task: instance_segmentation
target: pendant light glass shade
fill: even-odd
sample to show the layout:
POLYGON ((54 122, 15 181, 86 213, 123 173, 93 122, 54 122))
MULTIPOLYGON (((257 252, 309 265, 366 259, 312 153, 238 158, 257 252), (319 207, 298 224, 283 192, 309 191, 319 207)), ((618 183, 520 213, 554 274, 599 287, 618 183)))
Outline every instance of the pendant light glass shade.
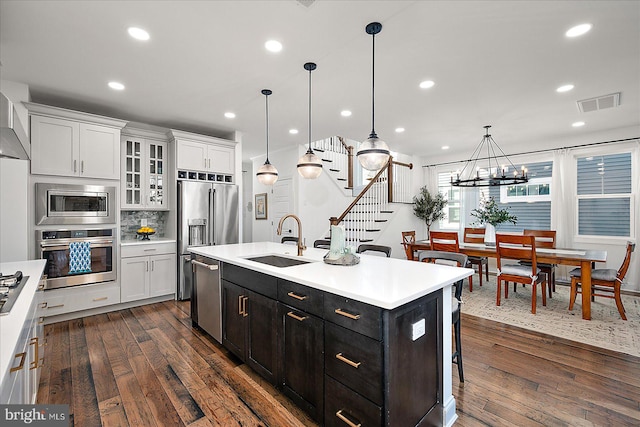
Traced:
POLYGON ((276 168, 269 162, 268 153, 268 136, 269 132, 268 105, 268 96, 272 94, 272 91, 268 89, 264 89, 260 92, 265 96, 266 125, 266 145, 267 149, 266 154, 266 160, 264 164, 259 168, 256 174, 257 178, 259 182, 265 185, 273 185, 278 179, 278 172, 276 168))
POLYGON ((379 139, 375 131, 375 107, 375 45, 375 35, 381 31, 382 25, 376 21, 366 26, 366 33, 372 35, 373 46, 372 65, 372 129, 368 139, 362 142, 357 152, 358 159, 362 167, 367 170, 374 171, 378 171, 387 164, 390 154, 389 147, 383 140, 379 139))
POLYGON ((311 72, 317 68, 316 64, 310 62, 304 64, 304 69, 309 71, 309 123, 308 144, 309 144, 307 152, 299 159, 297 166, 297 170, 302 177, 306 179, 315 179, 319 177, 322 172, 323 165, 320 159, 316 156, 311 148, 311 72))

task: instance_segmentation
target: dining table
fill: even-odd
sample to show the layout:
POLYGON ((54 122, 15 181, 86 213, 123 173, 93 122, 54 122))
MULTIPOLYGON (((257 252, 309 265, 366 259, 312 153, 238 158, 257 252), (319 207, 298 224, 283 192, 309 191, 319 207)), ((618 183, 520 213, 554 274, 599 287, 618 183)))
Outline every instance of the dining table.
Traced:
MULTIPOLYGON (((582 318, 586 320, 591 320, 591 296, 592 292, 591 283, 592 265, 596 262, 606 262, 607 252, 603 250, 592 250, 576 248, 536 248, 536 256, 538 262, 551 264, 581 266, 582 308, 582 318)), ((497 258, 495 245, 489 245, 478 243, 466 243, 460 242, 459 245, 460 252, 469 256, 497 258)), ((430 250, 430 244, 428 240, 419 240, 408 244, 408 248, 413 252, 424 250, 430 250)))

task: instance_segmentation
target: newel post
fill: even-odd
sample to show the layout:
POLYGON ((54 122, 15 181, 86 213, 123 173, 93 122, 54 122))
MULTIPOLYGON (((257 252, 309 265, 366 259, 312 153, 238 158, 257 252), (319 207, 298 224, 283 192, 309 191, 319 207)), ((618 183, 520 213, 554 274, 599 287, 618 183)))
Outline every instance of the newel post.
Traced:
POLYGON ((387 165, 387 174, 388 196, 388 200, 391 204, 393 201, 393 183, 394 179, 393 174, 393 158, 390 154, 389 159, 387 165))

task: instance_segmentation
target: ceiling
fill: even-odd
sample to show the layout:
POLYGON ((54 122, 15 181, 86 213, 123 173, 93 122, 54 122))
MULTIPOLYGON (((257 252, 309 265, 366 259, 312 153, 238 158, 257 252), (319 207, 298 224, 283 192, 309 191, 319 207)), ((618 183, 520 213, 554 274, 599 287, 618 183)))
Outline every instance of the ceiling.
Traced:
POLYGON ((382 1, 0 1, 0 78, 29 85, 33 101, 160 126, 225 137, 235 130, 242 133, 244 160, 265 153, 265 98, 259 91, 269 87, 269 142, 271 151, 308 142, 308 72, 303 69, 304 62, 315 61, 318 67, 312 74, 312 140, 338 135, 355 140, 366 140, 371 129, 372 37, 364 32, 367 23, 378 20, 384 26, 375 39, 375 131, 396 152, 434 157, 442 155, 442 145, 451 146, 447 152, 466 159, 482 139, 484 125, 491 124, 494 139, 507 154, 545 147, 548 141, 601 132, 624 127, 640 127, 640 1, 382 1), (621 106, 582 114, 575 101, 621 91, 621 106), (582 37, 568 39, 564 34, 571 26, 588 21, 594 28, 582 37), (142 27, 152 35, 148 42, 135 41, 126 33, 129 26, 142 27), (282 42, 284 50, 274 55, 263 48, 269 38, 282 42), (112 91, 106 84, 113 79, 126 85, 125 91, 112 91), (555 89, 566 82, 576 85, 571 92, 557 93, 555 89), (422 80, 434 80, 435 86, 427 90, 417 87, 422 80), (339 114, 345 108, 354 114, 346 119, 339 114), (235 120, 223 117, 228 110, 236 114, 235 120), (583 128, 571 127, 575 121, 585 121, 583 128), (300 130, 296 136, 289 133, 291 127, 300 130), (395 133, 396 127, 406 128, 404 133, 395 133))

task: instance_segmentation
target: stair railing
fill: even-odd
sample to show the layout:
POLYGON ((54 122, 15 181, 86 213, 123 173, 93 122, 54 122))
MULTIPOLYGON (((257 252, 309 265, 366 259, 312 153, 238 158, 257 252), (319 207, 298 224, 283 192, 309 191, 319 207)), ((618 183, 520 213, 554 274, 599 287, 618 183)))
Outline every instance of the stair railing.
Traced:
POLYGON ((395 162, 391 156, 388 167, 388 186, 389 202, 398 203, 412 203, 411 172, 410 172, 413 168, 413 164, 409 163, 395 162))

